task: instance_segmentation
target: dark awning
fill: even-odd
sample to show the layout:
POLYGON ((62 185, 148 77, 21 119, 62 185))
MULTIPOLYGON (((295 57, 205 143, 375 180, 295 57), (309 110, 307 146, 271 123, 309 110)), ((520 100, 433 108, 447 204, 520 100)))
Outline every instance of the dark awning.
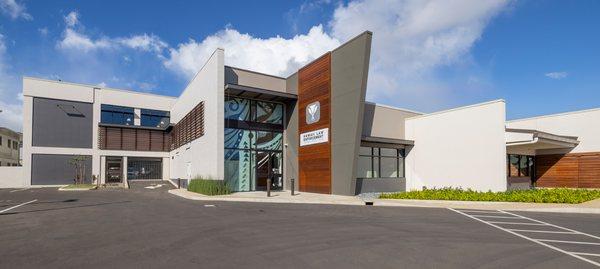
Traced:
POLYGON ((297 95, 288 93, 269 90, 240 85, 232 84, 225 84, 225 93, 226 95, 244 98, 258 99, 268 101, 275 101, 279 102, 294 101, 298 99, 297 95))
POLYGON ((399 148, 403 148, 407 146, 413 146, 415 141, 411 140, 399 139, 368 136, 363 136, 361 140, 361 145, 366 146, 377 146, 382 147, 399 148))

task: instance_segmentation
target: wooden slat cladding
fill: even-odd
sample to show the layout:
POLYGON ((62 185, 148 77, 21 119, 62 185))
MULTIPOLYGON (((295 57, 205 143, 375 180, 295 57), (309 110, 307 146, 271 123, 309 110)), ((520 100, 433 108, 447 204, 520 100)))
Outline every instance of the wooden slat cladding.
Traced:
POLYGON ((170 134, 165 131, 139 129, 124 127, 111 127, 99 126, 99 148, 102 150, 116 150, 139 151, 162 151, 166 152, 169 151, 170 139, 170 134))
POLYGON ((536 185, 540 187, 558 187, 581 188, 600 188, 600 151, 593 153, 565 154, 543 155, 536 156, 536 185))
MULTIPOLYGON (((331 93, 331 53, 325 55, 299 70, 298 76, 299 130, 299 135, 303 133, 325 128, 330 128, 331 124, 330 119, 330 113, 331 107, 330 103, 331 93), (320 120, 312 124, 306 124, 306 106, 317 101, 320 103, 320 120)), ((300 147, 298 152, 299 178, 299 183, 300 191, 331 194, 331 146, 329 138, 327 143, 314 144, 300 147)))
POLYGON ((185 116, 173 127, 169 141, 171 146, 170 149, 172 150, 176 149, 201 137, 204 135, 204 102, 201 102, 195 107, 185 116))

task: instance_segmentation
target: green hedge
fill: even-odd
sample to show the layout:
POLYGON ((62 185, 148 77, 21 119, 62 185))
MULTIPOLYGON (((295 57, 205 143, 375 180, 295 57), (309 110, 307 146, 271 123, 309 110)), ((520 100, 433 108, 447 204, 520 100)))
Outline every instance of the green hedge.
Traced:
POLYGON ((600 190, 572 189, 566 189, 562 188, 556 189, 546 189, 518 190, 503 192, 480 192, 468 190, 446 188, 444 189, 434 189, 428 190, 397 193, 381 194, 380 199, 406 199, 429 200, 445 200, 468 201, 490 201, 513 202, 550 203, 563 203, 576 204, 600 198, 600 190))
POLYGON ((216 195, 223 195, 230 194, 231 190, 228 184, 222 180, 216 180, 200 178, 192 179, 188 185, 188 191, 189 191, 211 196, 216 195))

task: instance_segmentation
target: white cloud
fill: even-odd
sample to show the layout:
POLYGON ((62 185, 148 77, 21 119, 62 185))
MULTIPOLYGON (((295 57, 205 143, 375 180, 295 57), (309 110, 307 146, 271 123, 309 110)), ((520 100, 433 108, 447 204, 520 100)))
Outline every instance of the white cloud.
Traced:
POLYGON ((568 76, 568 72, 561 71, 563 72, 554 72, 546 73, 545 76, 550 78, 553 79, 562 79, 567 77, 568 76))
POLYGON ((65 25, 66 23, 67 27, 72 27, 76 26, 79 22, 79 13, 76 11, 72 11, 64 17, 65 25))
POLYGON ((115 40, 118 44, 134 49, 138 49, 144 51, 149 51, 159 53, 164 49, 168 47, 167 43, 163 42, 158 36, 145 34, 135 35, 128 38, 119 38, 115 40))
POLYGON ((423 98, 423 94, 434 98, 438 95, 444 95, 447 90, 444 84, 436 85, 435 71, 440 67, 456 64, 469 59, 470 50, 481 35, 488 22, 508 5, 508 1, 500 0, 481 1, 459 0, 454 1, 442 0, 431 0, 427 1, 417 0, 356 0, 337 8, 330 23, 333 36, 342 40, 346 40, 366 30, 374 31, 369 82, 369 97, 376 100, 396 100, 408 96, 420 96, 413 102, 434 102, 423 98))
POLYGON ((8 16, 13 20, 20 18, 24 19, 25 20, 32 20, 33 18, 30 14, 26 12, 26 7, 24 4, 20 4, 15 0, 0 0, 0 11, 4 14, 8 16))
POLYGON ((176 48, 171 48, 169 57, 164 63, 166 67, 179 73, 188 78, 196 73, 215 49, 220 47, 225 49, 225 64, 275 75, 287 75, 327 51, 336 47, 341 43, 324 32, 322 24, 311 28, 306 35, 297 35, 290 39, 286 39, 279 36, 265 39, 254 37, 248 34, 243 34, 234 29, 227 28, 198 42, 194 40, 181 44, 176 48))
POLYGON ((133 35, 129 37, 122 37, 112 38, 104 36, 94 39, 84 33, 84 29, 79 20, 80 16, 78 12, 73 11, 64 17, 66 27, 63 33, 63 39, 57 42, 57 48, 63 49, 71 52, 74 51, 90 52, 91 51, 106 49, 111 49, 128 48, 136 50, 160 54, 168 45, 157 36, 152 34, 147 34, 133 35))
POLYGON ((48 35, 48 28, 46 27, 42 27, 44 28, 38 28, 38 31, 42 37, 43 35, 44 37, 48 35))

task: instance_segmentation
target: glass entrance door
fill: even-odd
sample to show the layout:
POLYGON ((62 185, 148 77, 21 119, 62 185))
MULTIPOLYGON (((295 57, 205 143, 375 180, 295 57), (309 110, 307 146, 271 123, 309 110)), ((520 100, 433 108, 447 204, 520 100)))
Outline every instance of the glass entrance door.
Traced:
POLYGON ((267 181, 270 177, 271 181, 271 190, 280 190, 283 188, 282 171, 282 152, 276 152, 256 151, 256 183, 255 185, 257 190, 266 190, 267 186, 267 181))
POLYGON ((109 183, 121 183, 122 181, 123 170, 122 163, 122 157, 106 157, 106 182, 109 183))

